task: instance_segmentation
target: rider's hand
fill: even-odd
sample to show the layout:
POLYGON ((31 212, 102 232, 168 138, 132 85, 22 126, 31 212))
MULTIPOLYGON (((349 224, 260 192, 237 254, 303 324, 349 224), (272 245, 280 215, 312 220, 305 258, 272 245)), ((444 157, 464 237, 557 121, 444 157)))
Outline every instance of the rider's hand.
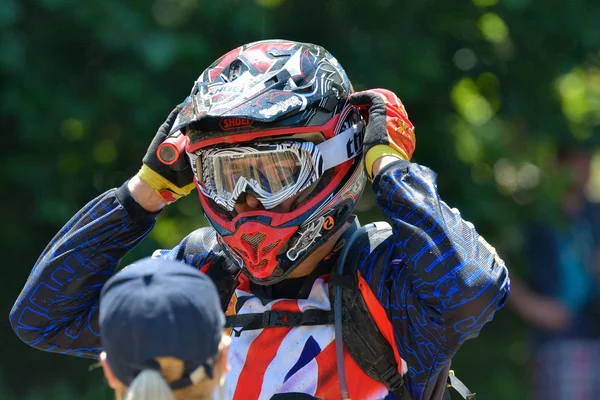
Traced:
POLYGON ((194 188, 193 173, 186 155, 181 155, 186 159, 185 167, 176 169, 172 166, 164 165, 158 158, 156 152, 159 145, 167 138, 179 111, 176 107, 170 114, 164 123, 160 126, 143 159, 143 163, 142 167, 136 176, 144 182, 160 195, 167 205, 172 203, 180 198, 189 194, 194 188))
POLYGON ((373 89, 355 93, 349 97, 349 102, 363 111, 369 110, 365 117, 368 121, 363 142, 365 155, 365 168, 370 180, 373 176, 373 165, 379 159, 385 156, 392 156, 408 160, 412 157, 415 147, 415 140, 414 127, 410 121, 403 105, 399 98, 392 92, 386 89, 373 89))

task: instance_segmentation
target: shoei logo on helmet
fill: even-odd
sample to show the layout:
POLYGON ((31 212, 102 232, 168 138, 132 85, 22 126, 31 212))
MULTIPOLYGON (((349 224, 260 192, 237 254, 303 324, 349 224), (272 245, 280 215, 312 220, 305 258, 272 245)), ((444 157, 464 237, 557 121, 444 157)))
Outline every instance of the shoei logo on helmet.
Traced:
POLYGON ((353 136, 349 138, 346 144, 347 156, 349 158, 351 158, 362 151, 363 142, 362 131, 356 131, 353 136))
POLYGON ((219 125, 222 130, 226 130, 246 128, 252 125, 253 121, 248 119, 242 118, 230 117, 228 118, 224 118, 219 121, 219 125))

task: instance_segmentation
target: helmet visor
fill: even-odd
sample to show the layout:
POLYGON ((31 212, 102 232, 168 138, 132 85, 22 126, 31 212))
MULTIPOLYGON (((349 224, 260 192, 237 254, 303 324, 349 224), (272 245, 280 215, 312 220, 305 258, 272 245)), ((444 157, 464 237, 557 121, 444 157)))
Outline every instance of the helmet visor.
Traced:
POLYGON ((320 178, 322 174, 322 157, 316 146, 309 142, 282 142, 275 144, 257 143, 257 144, 234 147, 224 147, 200 150, 195 163, 196 175, 202 192, 229 211, 233 211, 235 203, 242 193, 250 193, 257 197, 266 209, 271 209, 310 185, 320 178))

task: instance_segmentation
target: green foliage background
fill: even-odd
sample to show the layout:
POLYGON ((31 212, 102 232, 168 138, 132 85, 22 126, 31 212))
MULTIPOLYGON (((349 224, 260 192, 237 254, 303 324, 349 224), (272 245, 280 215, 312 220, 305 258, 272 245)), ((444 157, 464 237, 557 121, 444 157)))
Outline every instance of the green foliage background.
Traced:
MULTIPOLYGON (((573 141, 596 146, 600 121, 600 2, 593 0, 471 0, 449 2, 376 0, 364 1, 322 0, 127 0, 3 0, 0 9, 0 55, 2 144, 0 170, 3 189, 0 211, 3 262, 0 297, 0 314, 5 316, 0 325, 1 399, 111 399, 99 371, 87 372, 90 361, 39 352, 21 343, 11 331, 7 316, 38 255, 66 220, 89 200, 108 188, 116 187, 137 171, 147 145, 171 108, 185 98, 198 74, 219 55, 243 43, 269 38, 283 38, 322 44, 339 59, 358 90, 385 86, 400 95, 416 128, 418 143, 414 160, 438 171, 440 193, 448 203, 459 208, 498 249, 513 271, 524 275, 522 224, 534 218, 551 218, 564 180, 548 172, 557 148, 573 141)), ((467 343, 454 360, 454 369, 484 399, 526 399, 528 395, 529 349, 526 326, 508 310, 501 311, 476 340, 467 343)), ((154 248, 172 246, 194 228, 204 224, 196 196, 189 196, 164 212, 149 238, 127 256, 129 261, 150 254, 154 248)), ((359 214, 364 223, 381 217, 368 191, 360 202, 359 214)), ((600 186, 597 172, 590 195, 599 198, 600 186)))

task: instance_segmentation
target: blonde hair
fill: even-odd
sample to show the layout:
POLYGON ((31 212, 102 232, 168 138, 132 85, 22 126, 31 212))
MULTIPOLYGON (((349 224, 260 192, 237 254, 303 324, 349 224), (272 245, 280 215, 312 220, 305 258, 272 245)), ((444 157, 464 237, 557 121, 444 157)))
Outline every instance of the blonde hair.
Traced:
MULTIPOLYGON (((159 371, 148 369, 141 371, 126 390, 124 400, 176 400, 167 382, 159 371)), ((120 395, 116 397, 119 399, 120 395)))
POLYGON ((184 373, 184 362, 174 357, 159 357, 155 359, 161 365, 161 370, 146 369, 140 372, 128 387, 122 386, 115 390, 117 400, 204 400, 213 398, 213 393, 218 386, 219 390, 219 398, 224 399, 224 388, 225 374, 228 368, 227 363, 227 349, 231 340, 229 336, 223 335, 219 348, 219 352, 213 367, 213 379, 208 377, 204 368, 199 368, 192 373, 190 377, 194 384, 183 389, 171 390, 169 383, 182 378, 184 373))

